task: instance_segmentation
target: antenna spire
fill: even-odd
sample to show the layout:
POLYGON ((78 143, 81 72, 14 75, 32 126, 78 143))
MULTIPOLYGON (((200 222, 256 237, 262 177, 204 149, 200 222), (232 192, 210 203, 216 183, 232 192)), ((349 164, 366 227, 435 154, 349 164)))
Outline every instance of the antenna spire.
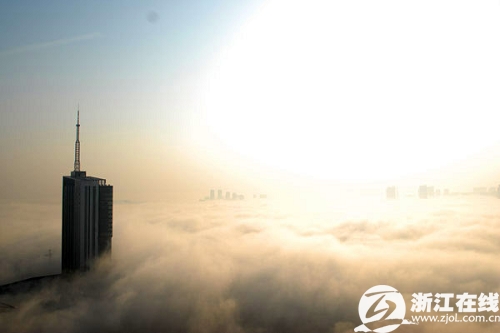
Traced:
POLYGON ((75 151, 74 171, 79 173, 80 169, 80 150, 79 131, 80 124, 79 121, 79 105, 78 103, 77 116, 76 132, 75 151))

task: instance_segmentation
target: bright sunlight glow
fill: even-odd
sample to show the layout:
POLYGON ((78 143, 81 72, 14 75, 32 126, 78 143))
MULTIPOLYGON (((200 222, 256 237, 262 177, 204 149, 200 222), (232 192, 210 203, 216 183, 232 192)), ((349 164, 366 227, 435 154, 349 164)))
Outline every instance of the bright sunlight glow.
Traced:
POLYGON ((499 110, 498 93, 500 86, 499 7, 496 2, 444 1, 294 1, 276 0, 268 3, 236 36, 234 43, 224 51, 210 76, 210 83, 206 99, 207 117, 210 130, 230 148, 265 165, 317 177, 354 180, 378 180, 401 176, 442 166, 456 161, 498 140, 496 123, 488 119, 499 110))

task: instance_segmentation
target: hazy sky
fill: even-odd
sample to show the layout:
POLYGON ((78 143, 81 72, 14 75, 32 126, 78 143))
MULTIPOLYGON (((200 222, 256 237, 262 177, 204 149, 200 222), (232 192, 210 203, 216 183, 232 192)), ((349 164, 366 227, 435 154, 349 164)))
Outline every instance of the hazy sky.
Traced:
POLYGON ((405 177, 425 182, 427 177, 439 184, 439 176, 427 174, 433 170, 446 170, 444 186, 472 177, 468 185, 497 186, 500 163, 498 121, 500 77, 500 4, 496 1, 290 1, 183 1, 39 2, 19 1, 0 4, 0 136, 1 200, 59 199, 61 176, 72 170, 75 114, 79 102, 81 113, 82 169, 105 178, 115 185, 117 199, 169 196, 173 193, 205 191, 215 186, 231 190, 265 188, 266 182, 290 174, 337 181, 396 182, 405 177))
MULTIPOLYGON (((239 27, 258 8, 258 1, 160 1, 72 2, 56 1, 45 3, 22 1, 14 3, 2 3, 0 11, 0 159, 3 183, 8 184, 9 192, 2 188, 2 197, 9 199, 15 184, 31 182, 44 189, 40 191, 59 197, 61 176, 72 170, 76 110, 79 102, 81 113, 82 168, 93 175, 105 177, 129 193, 149 182, 164 180, 163 186, 176 187, 167 180, 174 172, 183 172, 185 164, 193 164, 186 156, 195 159, 196 153, 190 154, 188 147, 200 104, 199 92, 201 83, 207 69, 222 47, 230 41, 239 27)), ((15 198, 26 198, 27 193, 16 193, 15 198)))

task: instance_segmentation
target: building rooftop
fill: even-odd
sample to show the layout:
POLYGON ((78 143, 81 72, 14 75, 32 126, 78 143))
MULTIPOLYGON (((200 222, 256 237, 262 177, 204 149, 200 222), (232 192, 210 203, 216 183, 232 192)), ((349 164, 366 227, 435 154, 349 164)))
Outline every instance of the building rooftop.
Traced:
POLYGON ((89 176, 86 175, 85 171, 82 171, 75 175, 75 173, 76 172, 72 171, 70 176, 64 176, 62 177, 68 178, 84 180, 91 181, 98 181, 100 186, 111 186, 108 184, 106 184, 106 179, 101 178, 97 177, 89 176))

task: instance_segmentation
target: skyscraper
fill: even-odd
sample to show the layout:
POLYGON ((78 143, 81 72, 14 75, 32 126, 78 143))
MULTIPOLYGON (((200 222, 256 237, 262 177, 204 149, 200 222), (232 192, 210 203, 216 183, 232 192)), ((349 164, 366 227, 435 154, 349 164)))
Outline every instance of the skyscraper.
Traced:
POLYGON ((69 176, 63 176, 62 205, 62 272, 68 272, 82 270, 88 270, 91 266, 94 259, 101 255, 111 251, 112 223, 113 187, 107 184, 105 179, 87 176, 85 171, 80 171, 79 110, 77 116, 74 169, 69 176))

